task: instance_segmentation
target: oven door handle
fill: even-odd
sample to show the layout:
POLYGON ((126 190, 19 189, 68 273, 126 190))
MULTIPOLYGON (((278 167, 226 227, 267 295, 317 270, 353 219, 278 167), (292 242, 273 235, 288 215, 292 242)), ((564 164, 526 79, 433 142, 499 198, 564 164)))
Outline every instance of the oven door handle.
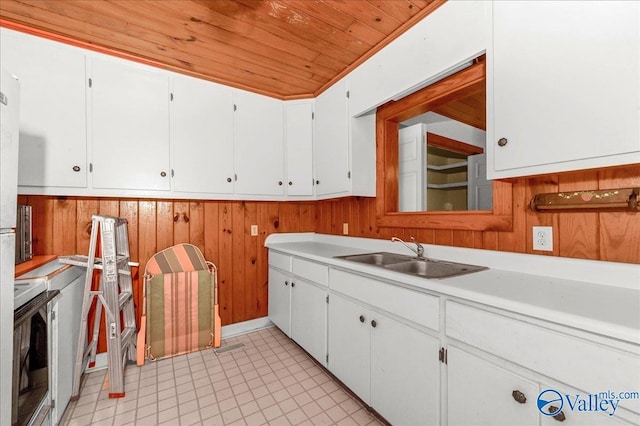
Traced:
POLYGON ((14 330, 18 328, 21 324, 31 317, 34 313, 43 308, 49 302, 56 297, 57 297, 60 292, 59 290, 52 290, 50 291, 46 291, 38 295, 22 306, 14 311, 14 330))

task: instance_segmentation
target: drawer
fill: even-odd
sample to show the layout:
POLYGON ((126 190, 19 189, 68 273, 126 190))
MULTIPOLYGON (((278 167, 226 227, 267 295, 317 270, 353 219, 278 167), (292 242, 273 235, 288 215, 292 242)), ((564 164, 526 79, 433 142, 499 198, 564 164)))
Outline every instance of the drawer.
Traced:
POLYGON ((284 271, 289 272, 291 271, 291 256, 282 254, 271 250, 269 252, 269 266, 278 268, 284 271))
POLYGON ((330 269, 329 274, 329 283, 331 289, 359 300, 370 305, 434 330, 439 330, 439 301, 438 297, 415 291, 362 276, 349 273, 340 270, 330 269))
POLYGON ((326 286, 328 285, 328 266, 314 262, 294 257, 292 260, 292 273, 296 276, 321 285, 326 286))
MULTIPOLYGON (((597 393, 609 390, 618 391, 637 391, 637 379, 640 375, 640 354, 624 351, 547 328, 451 301, 446 301, 445 327, 447 336, 469 344, 504 359, 589 393, 597 393)), ((640 400, 622 401, 625 408, 640 413, 640 400)))

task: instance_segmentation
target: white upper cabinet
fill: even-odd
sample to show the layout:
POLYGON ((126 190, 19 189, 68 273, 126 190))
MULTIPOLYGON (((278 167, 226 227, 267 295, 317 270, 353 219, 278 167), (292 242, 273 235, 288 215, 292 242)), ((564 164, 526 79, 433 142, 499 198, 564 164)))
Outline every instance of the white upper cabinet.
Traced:
POLYGON ((279 196, 284 195, 284 159, 283 102, 277 99, 238 90, 235 94, 235 159, 237 180, 235 185, 236 194, 252 195, 279 196))
POLYGON ((316 98, 315 109, 315 139, 314 150, 316 195, 321 196, 345 193, 350 191, 349 146, 348 103, 346 81, 343 79, 332 86, 316 98))
POLYGON ((85 56, 81 50, 67 45, 27 35, 2 28, 0 34, 0 62, 2 67, 18 77, 21 89, 20 98, 19 175, 18 182, 19 186, 54 187, 70 187, 87 188, 86 113, 85 93, 87 82, 85 75, 85 56))
POLYGON ((482 54, 486 49, 490 32, 490 1, 451 1, 445 3, 396 39, 349 74, 350 112, 352 116, 358 116, 392 99, 398 99, 441 78, 455 69, 461 64, 482 54))
POLYGON ((113 58, 95 56, 91 60, 91 85, 90 92, 92 109, 91 120, 91 131, 93 166, 93 187, 103 189, 170 190, 169 137, 169 81, 167 73, 157 69, 113 58))
POLYGON ((233 190, 234 165, 233 161, 233 92, 231 88, 210 82, 176 74, 172 76, 171 107, 171 131, 173 190, 178 192, 232 194, 233 190))
POLYGON ((285 118, 286 170, 286 179, 287 195, 292 196, 308 196, 313 195, 313 121, 312 117, 313 111, 313 101, 308 101, 302 102, 292 101, 284 103, 285 118))
POLYGON ((623 1, 539 2, 498 1, 493 3, 493 45, 488 54, 487 74, 488 128, 487 149, 489 178, 500 178, 565 171, 640 162, 640 91, 640 46, 639 39, 640 3, 623 1))

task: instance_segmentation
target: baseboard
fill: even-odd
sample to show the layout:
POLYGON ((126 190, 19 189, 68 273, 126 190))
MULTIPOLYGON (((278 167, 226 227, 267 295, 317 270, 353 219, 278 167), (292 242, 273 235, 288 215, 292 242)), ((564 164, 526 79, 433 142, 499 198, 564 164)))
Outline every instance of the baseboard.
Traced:
MULTIPOLYGON (((268 317, 254 319, 224 326, 221 328, 222 338, 223 339, 241 335, 262 329, 274 326, 274 324, 270 321, 268 317)), ((96 360, 93 367, 88 367, 85 369, 85 373, 102 370, 107 368, 107 353, 100 353, 96 355, 96 360)))
POLYGON ((266 328, 274 326, 274 324, 270 321, 268 317, 259 318, 238 323, 227 325, 222 327, 222 339, 223 339, 240 335, 266 328))

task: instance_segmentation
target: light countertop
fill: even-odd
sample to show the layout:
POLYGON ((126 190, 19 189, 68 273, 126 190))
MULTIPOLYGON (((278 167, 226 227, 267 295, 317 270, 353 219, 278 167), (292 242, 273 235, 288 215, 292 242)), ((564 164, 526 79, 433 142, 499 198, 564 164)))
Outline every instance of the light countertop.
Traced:
POLYGON ((267 238, 265 245, 270 249, 324 263, 334 267, 372 276, 419 291, 432 292, 483 304, 636 344, 640 344, 640 265, 610 262, 593 261, 431 245, 424 245, 426 257, 443 260, 486 266, 491 269, 436 281, 401 273, 370 265, 334 258, 338 256, 384 251, 411 255, 410 251, 400 244, 382 240, 335 236, 310 233, 297 234, 273 234, 267 238))

